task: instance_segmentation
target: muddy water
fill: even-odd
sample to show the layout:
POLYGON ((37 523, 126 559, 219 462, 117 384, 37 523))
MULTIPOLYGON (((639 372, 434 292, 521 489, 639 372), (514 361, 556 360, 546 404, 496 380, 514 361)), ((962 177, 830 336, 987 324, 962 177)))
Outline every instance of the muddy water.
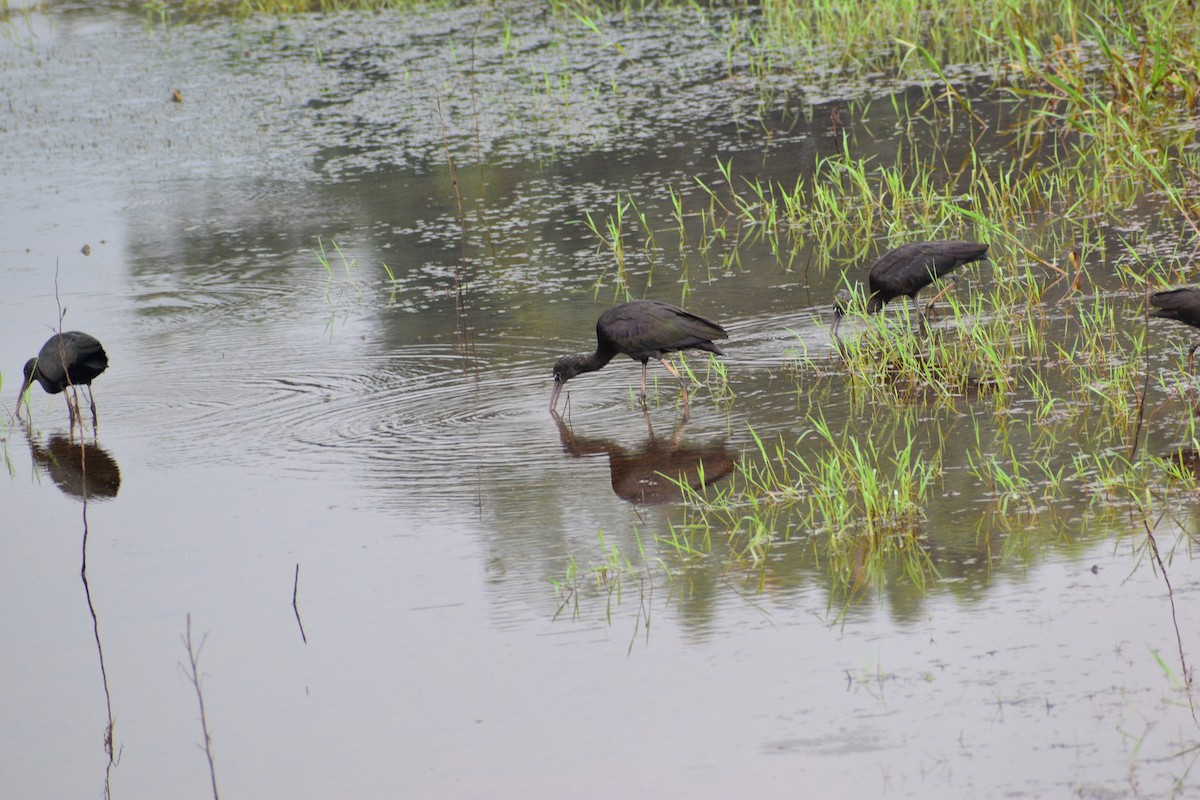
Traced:
MULTIPOLYGON (((568 425, 546 413, 554 357, 590 348, 593 320, 614 298, 614 257, 581 222, 632 196, 653 221, 669 219, 668 186, 696 210, 707 203, 692 176, 719 185, 718 155, 739 173, 791 182, 816 155, 838 152, 842 104, 819 84, 763 99, 696 19, 653 18, 613 29, 622 47, 529 7, 491 15, 461 11, 160 26, 118 11, 72 10, 20 19, 0 46, 0 197, 0 348, 5 460, 0 566, 4 793, 26 798, 208 796, 211 788, 195 691, 180 667, 190 614, 220 791, 246 797, 542 797, 791 795, 806 785, 827 796, 1121 795, 1193 786, 1185 757, 1196 728, 1168 668, 1179 663, 1165 587, 1119 514, 1100 518, 1068 504, 1036 518, 1020 552, 980 533, 986 510, 960 447, 945 447, 946 486, 928 513, 940 579, 924 592, 901 579, 844 611, 805 535, 780 545, 762 573, 713 557, 673 579, 657 566, 615 595, 589 590, 587 573, 612 548, 676 564, 656 542, 684 512, 654 472, 665 467, 720 481, 753 438, 796 435, 817 405, 835 420, 850 414, 824 325, 839 261, 862 252, 801 253, 782 266, 765 245, 701 252, 695 222, 684 246, 664 222, 656 246, 626 252, 634 293, 681 301, 727 324, 731 405, 696 391, 691 421, 681 425, 665 372, 647 423, 629 401, 638 366, 625 360, 571 383, 568 425), (63 401, 35 392, 30 429, 12 419, 20 367, 55 327, 61 307, 65 326, 102 339, 112 366, 96 383, 100 433, 82 454, 67 441, 63 401), (553 587, 575 559, 586 576, 567 607, 553 587), (805 350, 832 365, 795 378, 795 353, 805 350), (111 714, 116 765, 110 766, 102 742, 111 714)), ((929 423, 929 443, 956 442, 992 409, 966 402, 949 414, 897 409, 929 423)), ((859 156, 893 151, 891 101, 878 102, 855 138, 859 156)), ((1192 652, 1193 568, 1185 551, 1171 564, 1185 651, 1192 652)), ((1153 447, 1169 447, 1175 429, 1165 413, 1151 418, 1153 447)), ((1167 543, 1195 525, 1185 507, 1158 534, 1167 543)), ((1155 363, 1175 364, 1183 335, 1166 335, 1155 363)), ((872 426, 901 424, 878 408, 872 426)))

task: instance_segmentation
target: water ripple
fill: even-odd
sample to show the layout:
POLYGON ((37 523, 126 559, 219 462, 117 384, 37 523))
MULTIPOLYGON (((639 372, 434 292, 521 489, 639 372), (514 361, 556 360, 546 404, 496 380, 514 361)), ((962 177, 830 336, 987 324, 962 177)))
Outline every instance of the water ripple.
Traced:
POLYGON ((482 471, 490 480, 511 481, 541 469, 559 447, 544 406, 549 396, 548 364, 540 357, 492 367, 491 348, 480 348, 466 359, 455 344, 423 345, 382 353, 340 354, 337 347, 327 348, 328 357, 299 373, 277 345, 255 356, 261 366, 234 377, 219 356, 208 361, 115 413, 135 416, 152 434, 174 439, 170 457, 243 459, 270 470, 313 475, 338 474, 396 488, 418 484, 437 492, 439 483, 452 491, 456 476, 482 471), (232 437, 237 443, 214 447, 212 443, 232 437))

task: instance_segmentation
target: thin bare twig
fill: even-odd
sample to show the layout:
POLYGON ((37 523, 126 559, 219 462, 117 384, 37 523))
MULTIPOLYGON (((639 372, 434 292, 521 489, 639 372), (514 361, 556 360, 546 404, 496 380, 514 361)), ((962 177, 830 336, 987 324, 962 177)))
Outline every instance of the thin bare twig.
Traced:
MULTIPOLYGON (((1144 382, 1138 401, 1137 420, 1129 458, 1130 464, 1134 461, 1138 447, 1145 414, 1145 401, 1148 391, 1150 371, 1149 357, 1147 353, 1143 360, 1144 382)), ((1149 325, 1149 305, 1148 300, 1144 305, 1144 322, 1146 332, 1145 336, 1148 337, 1149 325)))
POLYGON ((299 562, 296 563, 292 603, 294 611, 304 643, 307 644, 307 638, 300 616, 297 603, 298 587, 298 582, 300 567, 299 562))
POLYGON ((58 338, 59 358, 64 370, 67 386, 63 391, 64 398, 67 402, 70 419, 70 435, 73 439, 75 420, 79 418, 81 440, 83 436, 83 427, 76 388, 71 381, 65 349, 65 342, 62 337, 63 327, 66 311, 62 306, 59 287, 59 274, 60 264, 57 259, 54 280, 54 288, 58 319, 54 333, 58 338))
POLYGON ((108 759, 105 772, 104 791, 104 798, 111 798, 110 785, 111 770, 116 763, 114 753, 114 731, 115 723, 104 655, 99 628, 98 616, 92 599, 87 571, 87 558, 89 531, 87 510, 88 506, 88 486, 86 464, 86 446, 81 434, 80 446, 82 474, 83 534, 81 548, 81 579, 89 612, 93 622, 93 633, 97 649, 103 688, 106 702, 107 720, 103 738, 104 749, 108 759))
POLYGON ((202 679, 198 669, 198 663, 201 651, 207 639, 207 633, 201 640, 198 646, 193 646, 190 612, 187 616, 186 634, 183 640, 188 652, 188 665, 181 665, 188 680, 192 683, 196 691, 200 712, 200 719, 204 740, 203 748, 209 765, 212 790, 214 800, 219 800, 219 795, 215 770, 215 765, 210 734, 208 729, 205 706, 202 691, 202 679))
MULTIPOLYGON (((468 284, 464 273, 469 267, 467 248, 467 223, 458 173, 451 150, 440 94, 435 96, 435 106, 440 127, 449 176, 455 195, 460 232, 460 258, 455 267, 455 299, 456 327, 464 376, 472 379, 478 396, 479 386, 475 340, 470 323, 470 308, 467 290, 468 284)), ((479 516, 483 515, 482 469, 477 462, 476 471, 477 505, 479 516)), ((472 39, 472 102, 474 107, 474 39, 472 39)), ((478 115, 476 110, 476 123, 478 126, 478 115)))
POLYGON ((1192 694, 1192 675, 1187 663, 1181 635, 1178 623, 1177 612, 1174 595, 1167 570, 1161 556, 1150 525, 1143 519, 1143 524, 1152 553, 1161 572, 1167 588, 1173 625, 1176 638, 1184 685, 1188 700, 1189 708, 1194 722, 1200 727, 1200 722, 1198 718, 1192 694))

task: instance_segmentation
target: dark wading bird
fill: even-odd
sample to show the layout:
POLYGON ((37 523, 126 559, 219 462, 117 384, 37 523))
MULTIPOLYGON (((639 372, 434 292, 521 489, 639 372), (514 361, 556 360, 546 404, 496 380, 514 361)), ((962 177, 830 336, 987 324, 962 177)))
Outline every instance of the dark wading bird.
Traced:
MULTIPOLYGON (((1196 328, 1200 328, 1200 289, 1188 288, 1181 288, 1152 294, 1148 300, 1155 309, 1149 316, 1156 318, 1172 319, 1196 328)), ((1189 372, 1192 369, 1195 351, 1200 347, 1200 341, 1190 349, 1188 359, 1189 372)))
MULTIPOLYGON (((107 356, 99 341, 86 333, 71 331, 52 336, 42 347, 37 357, 26 362, 24 366, 24 380, 18 397, 17 416, 20 420, 20 408, 26 392, 35 379, 49 395, 63 392, 69 386, 87 386, 94 428, 97 423, 96 409, 90 383, 108 367, 107 356)), ((72 428, 76 422, 78 400, 73 404, 69 395, 64 394, 67 402, 72 428)), ((83 423, 81 418, 79 422, 81 430, 83 423)))
POLYGON ((696 349, 722 355, 723 351, 712 341, 727 338, 727 332, 715 323, 669 304, 652 300, 640 300, 619 305, 603 313, 596 323, 597 348, 593 354, 563 355, 554 366, 554 387, 550 404, 550 412, 557 415, 556 404, 565 383, 580 374, 599 370, 618 354, 624 354, 642 363, 642 379, 640 399, 645 402, 648 361, 652 358, 659 360, 678 381, 683 395, 685 414, 689 413, 688 393, 685 381, 664 357, 667 353, 689 349, 696 349))
MULTIPOLYGON (((990 245, 966 241, 910 242, 885 253, 870 268, 868 279, 869 293, 866 311, 871 314, 880 312, 885 304, 898 297, 906 296, 912 299, 915 306, 917 293, 931 283, 964 264, 984 258, 990 245)), ((849 292, 842 290, 835 299, 834 318, 831 333, 836 338, 838 328, 849 307, 851 298, 849 292)), ((924 325, 924 319, 918 306, 917 312, 920 325, 924 325)))

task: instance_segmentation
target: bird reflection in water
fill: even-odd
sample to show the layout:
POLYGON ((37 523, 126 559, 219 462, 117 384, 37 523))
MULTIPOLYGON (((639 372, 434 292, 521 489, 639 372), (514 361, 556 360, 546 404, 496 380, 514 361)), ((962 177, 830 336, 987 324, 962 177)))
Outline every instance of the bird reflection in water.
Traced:
POLYGON ((103 501, 115 497, 119 491, 121 479, 118 464, 110 454, 97 444, 75 441, 61 434, 51 434, 44 445, 38 445, 31 435, 28 440, 33 458, 39 469, 51 479, 64 494, 82 499, 103 501))
POLYGON ((732 471, 736 462, 736 455, 725 439, 698 445, 682 441, 682 425, 677 427, 669 438, 655 436, 647 418, 648 439, 636 448, 625 447, 608 438, 578 436, 564 419, 554 414, 564 450, 574 457, 608 454, 612 488, 618 497, 632 503, 651 505, 678 500, 682 497, 681 484, 699 489, 719 481, 732 471))
POLYGON ((87 566, 89 530, 88 513, 88 501, 102 501, 114 498, 118 493, 121 481, 119 468, 114 458, 97 444, 71 438, 62 434, 50 434, 44 445, 37 443, 27 428, 27 439, 36 468, 48 476, 63 493, 80 500, 83 507, 80 577, 83 584, 87 606, 93 622, 93 634, 99 659, 100 673, 107 710, 107 719, 102 742, 108 760, 105 768, 103 796, 110 797, 110 774, 116 763, 114 740, 114 719, 101 633, 101 625, 92 596, 87 566))

